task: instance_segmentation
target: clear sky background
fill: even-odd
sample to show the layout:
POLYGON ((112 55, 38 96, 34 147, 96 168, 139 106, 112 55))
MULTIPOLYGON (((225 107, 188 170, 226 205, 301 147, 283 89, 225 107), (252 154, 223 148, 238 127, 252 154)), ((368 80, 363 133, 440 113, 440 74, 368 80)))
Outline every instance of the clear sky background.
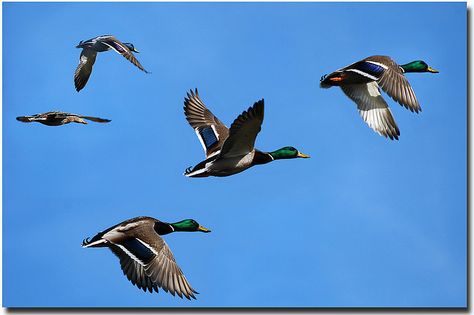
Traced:
POLYGON ((148 307, 269 306, 330 307, 341 306, 466 306, 466 118, 466 3, 143 3, 139 4, 91 3, 3 3, 3 306, 144 306, 148 307), (164 237, 193 288, 200 292, 196 301, 182 300, 164 292, 149 294, 137 289, 122 274, 117 258, 107 249, 82 249, 81 240, 123 220, 145 214, 170 223, 192 217, 213 233, 174 233, 164 237), (184 117, 182 106, 187 90, 197 87, 206 105, 228 126, 238 115, 260 98, 265 98, 265 120, 255 145, 268 152, 290 144, 310 155, 312 159, 284 160, 257 167, 228 178, 185 178, 181 172, 203 159, 202 147, 184 117), (337 88, 319 89, 319 78, 324 74, 374 54, 390 55, 401 64, 422 58, 440 74, 407 74, 424 112, 414 115, 384 94, 401 131, 400 141, 391 141, 374 133, 360 118, 355 105, 337 88), (123 41, 132 42, 141 53, 135 56, 151 74, 146 75, 115 52, 99 53, 90 81, 79 94, 74 89, 73 76, 79 57, 78 41, 109 33, 123 41), (113 119, 110 124, 69 125, 58 127, 19 123, 15 116, 58 110, 113 119))

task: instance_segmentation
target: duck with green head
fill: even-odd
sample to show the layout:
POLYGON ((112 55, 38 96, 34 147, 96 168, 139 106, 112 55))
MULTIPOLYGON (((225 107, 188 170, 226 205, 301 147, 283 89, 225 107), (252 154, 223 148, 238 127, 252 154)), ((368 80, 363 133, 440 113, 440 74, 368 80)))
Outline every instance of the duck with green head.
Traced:
POLYGON ((414 92, 404 74, 410 72, 423 72, 438 73, 438 71, 428 66, 426 62, 418 60, 403 65, 399 65, 387 56, 371 56, 340 69, 322 77, 319 85, 323 88, 329 88, 333 86, 339 86, 348 97, 356 103, 361 116, 368 125, 379 134, 383 136, 398 140, 400 133, 399 129, 387 104, 381 95, 380 88, 386 92, 389 96, 397 102, 411 111, 418 113, 421 109, 414 92))
POLYGON ((171 251, 161 236, 175 232, 194 232, 198 231, 206 233, 211 232, 192 219, 188 219, 173 223, 166 223, 151 217, 137 217, 122 222, 99 233, 90 239, 83 240, 82 247, 108 247, 119 258, 122 271, 133 284, 144 291, 157 292, 159 287, 173 295, 177 294, 179 297, 194 298, 197 293, 190 285, 180 268, 177 264, 171 251))
POLYGON ((209 111, 200 98, 196 89, 194 93, 191 89, 184 101, 184 111, 187 120, 196 133, 206 155, 206 159, 192 168, 186 169, 184 175, 188 177, 229 176, 243 171, 255 165, 264 164, 280 159, 309 158, 309 156, 290 146, 284 147, 278 150, 271 152, 263 152, 254 148, 255 140, 263 122, 264 112, 264 99, 257 102, 251 107, 236 118, 229 129, 215 116, 209 111))

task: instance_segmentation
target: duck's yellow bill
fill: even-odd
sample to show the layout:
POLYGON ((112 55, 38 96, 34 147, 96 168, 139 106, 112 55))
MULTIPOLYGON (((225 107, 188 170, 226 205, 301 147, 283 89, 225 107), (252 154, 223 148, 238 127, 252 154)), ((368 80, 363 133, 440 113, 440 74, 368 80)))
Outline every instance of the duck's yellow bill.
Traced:
POLYGON ((310 156, 300 152, 298 152, 297 157, 304 158, 310 158, 310 156))
POLYGON ((199 231, 207 233, 212 231, 202 226, 199 226, 198 229, 199 231))
POLYGON ((435 73, 439 73, 439 71, 430 67, 428 67, 427 70, 428 72, 435 73))

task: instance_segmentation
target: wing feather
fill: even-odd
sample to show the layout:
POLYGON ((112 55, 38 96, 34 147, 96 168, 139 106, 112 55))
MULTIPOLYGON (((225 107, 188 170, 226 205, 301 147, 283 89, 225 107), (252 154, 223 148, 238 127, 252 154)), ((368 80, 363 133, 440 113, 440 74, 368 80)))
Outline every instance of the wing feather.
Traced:
POLYGON ((260 132, 264 117, 264 100, 262 99, 249 108, 236 118, 232 124, 229 132, 229 136, 224 143, 220 155, 222 157, 244 156, 254 150, 255 141, 258 133, 260 132))
POLYGON ((421 111, 421 108, 418 102, 414 92, 411 86, 406 78, 405 79, 404 73, 400 67, 389 57, 384 57, 383 62, 387 67, 377 82, 380 87, 393 99, 398 103, 413 112, 413 111, 417 113, 421 111))
POLYGON ((397 125, 387 104, 380 94, 379 88, 375 82, 371 82, 367 84, 347 85, 340 87, 346 95, 356 103, 361 116, 368 126, 381 135, 393 139, 398 139, 400 132, 397 125))
POLYGON ((87 116, 78 115, 78 117, 82 118, 96 122, 103 123, 107 123, 111 121, 112 120, 100 118, 99 117, 87 116))
POLYGON ((120 54, 145 73, 149 73, 140 63, 134 55, 126 45, 116 38, 112 36, 106 38, 101 40, 101 44, 102 43, 109 47, 113 50, 120 54))
POLYGON ((150 282, 148 277, 144 271, 144 267, 134 260, 118 246, 113 245, 109 247, 114 254, 119 258, 122 270, 124 274, 131 283, 141 289, 145 291, 148 289, 151 293, 154 289, 158 293, 158 285, 150 282))
POLYGON ((95 62, 97 53, 93 50, 89 49, 83 49, 80 56, 80 60, 75 72, 74 77, 75 87, 77 92, 83 89, 88 81, 92 71, 93 66, 95 62))
POLYGON ((229 134, 228 128, 208 109, 200 98, 197 89, 193 92, 191 89, 184 101, 184 110, 185 116, 188 122, 195 131, 203 147, 206 157, 207 158, 218 153, 221 149, 224 142, 227 138, 229 134))

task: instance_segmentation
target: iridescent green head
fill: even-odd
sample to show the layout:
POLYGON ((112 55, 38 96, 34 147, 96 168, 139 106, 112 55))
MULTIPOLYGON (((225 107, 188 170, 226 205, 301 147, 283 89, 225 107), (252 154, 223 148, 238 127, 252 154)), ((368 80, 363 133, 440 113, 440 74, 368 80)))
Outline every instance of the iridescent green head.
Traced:
POLYGON ((186 219, 175 223, 171 223, 169 224, 173 227, 174 231, 183 231, 192 232, 199 231, 207 233, 212 231, 202 226, 194 220, 192 219, 186 219))
POLYGON ((421 60, 417 60, 400 66, 404 71, 405 72, 425 72, 438 73, 439 71, 432 68, 425 62, 421 60))
POLYGON ((280 159, 305 158, 309 158, 310 156, 300 152, 295 148, 290 146, 288 146, 269 153, 275 160, 280 159))

